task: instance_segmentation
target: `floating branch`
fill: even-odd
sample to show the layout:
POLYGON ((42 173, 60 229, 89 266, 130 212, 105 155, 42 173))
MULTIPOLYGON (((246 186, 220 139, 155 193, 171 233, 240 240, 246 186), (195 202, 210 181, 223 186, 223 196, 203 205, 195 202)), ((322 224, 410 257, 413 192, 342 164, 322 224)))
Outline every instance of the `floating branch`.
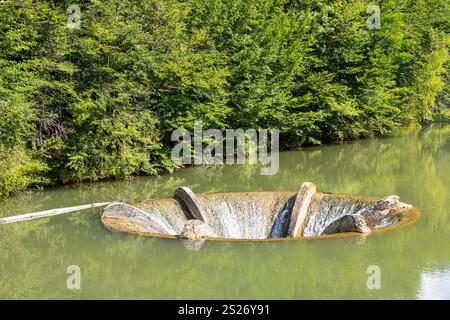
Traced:
POLYGON ((113 202, 106 202, 104 203, 96 203, 85 205, 70 207, 55 209, 44 211, 13 216, 2 218, 0 218, 0 225, 5 224, 17 222, 24 221, 32 220, 47 217, 54 216, 63 214, 68 213, 84 210, 107 206, 113 202))

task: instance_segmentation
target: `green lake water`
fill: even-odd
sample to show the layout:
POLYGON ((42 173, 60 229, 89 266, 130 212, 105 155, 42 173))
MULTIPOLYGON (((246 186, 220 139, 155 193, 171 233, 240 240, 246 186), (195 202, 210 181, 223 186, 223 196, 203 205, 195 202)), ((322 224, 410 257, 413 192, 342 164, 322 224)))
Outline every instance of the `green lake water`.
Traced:
POLYGON ((362 238, 345 238, 257 243, 245 242, 208 242, 198 251, 189 251, 177 240, 146 238, 110 232, 100 222, 100 210, 93 210, 38 220, 0 226, 0 299, 22 298, 39 299, 332 299, 409 299, 450 298, 450 126, 435 124, 419 132, 407 131, 396 136, 280 153, 280 171, 274 176, 261 176, 257 166, 231 166, 190 168, 159 177, 144 177, 123 181, 61 187, 19 195, 0 204, 0 217, 88 203, 118 200, 135 203, 152 197, 170 197, 177 186, 188 186, 198 193, 238 191, 296 191, 303 181, 313 181, 319 191, 374 196, 399 195, 402 201, 412 204, 423 212, 417 223, 393 231, 362 238), (67 267, 78 265, 81 271, 81 290, 69 290, 66 285, 67 267), (381 289, 367 288, 368 267, 374 265, 381 269, 381 289))

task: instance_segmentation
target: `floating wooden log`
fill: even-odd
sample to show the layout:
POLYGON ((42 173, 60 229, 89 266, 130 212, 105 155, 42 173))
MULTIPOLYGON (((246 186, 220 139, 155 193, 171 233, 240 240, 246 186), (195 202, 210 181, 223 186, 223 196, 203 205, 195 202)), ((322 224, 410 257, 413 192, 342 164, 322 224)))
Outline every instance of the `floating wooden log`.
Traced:
POLYGON ((412 209, 411 205, 399 201, 399 196, 395 195, 391 195, 375 202, 372 206, 368 206, 354 214, 342 216, 331 223, 325 228, 321 235, 348 232, 369 233, 379 224, 393 224, 397 221, 401 220, 401 216, 404 210, 412 209))
POLYGON ((347 232, 367 233, 371 233, 371 229, 367 225, 365 220, 363 216, 359 214, 355 214, 351 215, 346 215, 336 220, 327 226, 321 235, 332 234, 347 232))
POLYGON ((2 218, 0 218, 0 225, 12 223, 37 219, 47 217, 59 215, 67 213, 75 212, 100 207, 105 207, 113 202, 106 202, 104 203, 96 203, 85 205, 70 207, 55 209, 44 211, 13 216, 2 218))
POLYGON ((203 207, 201 203, 197 198, 194 193, 190 188, 186 187, 180 187, 175 190, 174 198, 178 200, 182 206, 186 209, 188 214, 192 215, 192 217, 205 223, 208 224, 206 217, 204 213, 203 207))
POLYGON ((289 224, 288 233, 288 237, 300 237, 306 220, 309 206, 311 202, 312 198, 316 192, 316 187, 314 183, 308 182, 304 182, 301 187, 297 194, 292 211, 289 224))

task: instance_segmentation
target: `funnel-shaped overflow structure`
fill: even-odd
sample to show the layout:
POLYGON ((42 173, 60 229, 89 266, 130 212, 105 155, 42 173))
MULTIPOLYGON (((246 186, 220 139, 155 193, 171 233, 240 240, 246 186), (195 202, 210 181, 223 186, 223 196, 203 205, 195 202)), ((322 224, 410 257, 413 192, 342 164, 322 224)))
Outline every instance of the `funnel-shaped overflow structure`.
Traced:
POLYGON ((194 242, 206 239, 248 239, 253 240, 319 237, 339 234, 370 233, 390 229, 416 220, 420 214, 411 205, 400 202, 398 196, 390 196, 382 199, 317 192, 313 183, 304 183, 297 193, 287 192, 250 192, 203 194, 195 195, 189 188, 183 187, 177 189, 173 198, 154 199, 143 202, 135 206, 119 203, 109 205, 102 214, 102 222, 110 230, 142 235, 181 239, 194 242))

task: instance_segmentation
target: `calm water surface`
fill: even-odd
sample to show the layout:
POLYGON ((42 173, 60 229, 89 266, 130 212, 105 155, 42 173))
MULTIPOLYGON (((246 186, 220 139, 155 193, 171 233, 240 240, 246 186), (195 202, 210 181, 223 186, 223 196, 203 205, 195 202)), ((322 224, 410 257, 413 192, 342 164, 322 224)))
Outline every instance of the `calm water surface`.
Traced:
POLYGON ((99 209, 34 221, 0 226, 0 298, 63 299, 82 298, 130 299, 228 299, 373 299, 409 299, 450 298, 450 126, 434 125, 419 132, 406 132, 394 137, 367 140, 340 145, 310 148, 280 154, 280 171, 275 176, 261 176, 255 166, 233 166, 190 168, 160 177, 144 177, 126 181, 62 187, 18 196, 0 204, 0 216, 5 216, 94 202, 118 200, 134 203, 148 198, 171 196, 177 186, 188 186, 196 192, 261 191, 296 191, 303 181, 314 181, 320 191, 377 196, 396 194, 422 211, 421 221, 396 231, 363 238, 350 238, 264 243, 207 242, 199 252, 188 251, 176 240, 152 239, 112 233, 101 226, 99 209), (81 268, 81 290, 67 290, 67 267, 76 264, 81 268), (381 269, 381 290, 367 289, 367 268, 373 264, 381 269))

